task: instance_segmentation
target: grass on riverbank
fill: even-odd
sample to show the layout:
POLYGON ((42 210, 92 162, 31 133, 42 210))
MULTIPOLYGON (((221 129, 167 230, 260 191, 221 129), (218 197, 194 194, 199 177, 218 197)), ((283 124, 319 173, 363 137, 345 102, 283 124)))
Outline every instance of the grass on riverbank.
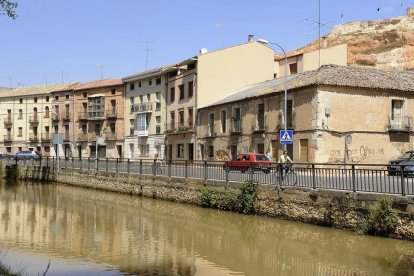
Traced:
POLYGON ((9 266, 5 265, 0 262, 0 275, 5 276, 20 276, 21 274, 22 273, 17 273, 12 271, 12 270, 9 266))

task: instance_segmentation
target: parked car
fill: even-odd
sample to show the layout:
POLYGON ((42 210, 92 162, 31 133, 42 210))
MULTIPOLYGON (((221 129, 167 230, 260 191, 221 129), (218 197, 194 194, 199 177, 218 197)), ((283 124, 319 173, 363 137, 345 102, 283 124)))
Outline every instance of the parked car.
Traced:
POLYGON ((40 160, 41 156, 40 154, 34 151, 20 151, 13 155, 13 159, 18 161, 21 160, 33 160, 37 161, 40 160))
POLYGON ((413 158, 414 158, 414 151, 407 151, 400 155, 397 159, 389 161, 387 168, 388 174, 389 175, 395 175, 400 173, 400 166, 402 162, 409 160, 413 158))
POLYGON ((272 163, 265 154, 247 153, 244 154, 240 154, 236 156, 230 161, 225 161, 224 166, 223 164, 223 169, 227 171, 236 171, 247 172, 245 171, 251 172, 255 170, 264 171, 262 172, 269 173, 272 168, 272 163))
POLYGON ((0 159, 7 158, 8 155, 4 152, 0 151, 0 159))

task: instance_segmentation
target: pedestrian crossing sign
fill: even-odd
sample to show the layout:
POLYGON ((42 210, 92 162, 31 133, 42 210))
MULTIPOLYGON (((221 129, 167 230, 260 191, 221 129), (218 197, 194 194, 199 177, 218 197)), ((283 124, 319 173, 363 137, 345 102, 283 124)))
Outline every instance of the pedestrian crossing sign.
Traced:
POLYGON ((280 144, 292 144, 293 142, 293 130, 280 130, 280 144))

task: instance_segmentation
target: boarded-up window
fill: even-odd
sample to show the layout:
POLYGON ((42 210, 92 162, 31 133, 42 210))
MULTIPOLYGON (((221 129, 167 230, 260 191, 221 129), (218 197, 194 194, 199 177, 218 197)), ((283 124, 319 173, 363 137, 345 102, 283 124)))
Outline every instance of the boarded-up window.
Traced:
POLYGON ((308 139, 300 139, 300 162, 308 162, 308 139))
POLYGON ((296 74, 297 72, 297 63, 291 63, 290 65, 289 63, 290 74, 296 74))

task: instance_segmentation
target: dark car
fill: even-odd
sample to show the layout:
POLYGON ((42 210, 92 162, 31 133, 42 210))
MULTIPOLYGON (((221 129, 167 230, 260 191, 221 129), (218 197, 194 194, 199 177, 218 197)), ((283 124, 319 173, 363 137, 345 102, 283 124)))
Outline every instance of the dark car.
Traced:
POLYGON ((227 171, 239 171, 244 172, 248 171, 251 172, 255 170, 264 171, 262 172, 269 173, 271 170, 272 163, 266 155, 262 154, 248 153, 240 154, 236 156, 230 161, 226 161, 223 166, 223 169, 227 171))
POLYGON ((414 158, 414 151, 407 151, 399 156, 397 159, 389 161, 387 168, 388 172, 388 175, 395 175, 400 173, 400 166, 402 162, 407 161, 413 158, 414 158))
POLYGON ((18 151, 13 157, 13 159, 18 161, 21 160, 33 160, 37 161, 40 160, 41 157, 40 154, 34 151, 18 151))

